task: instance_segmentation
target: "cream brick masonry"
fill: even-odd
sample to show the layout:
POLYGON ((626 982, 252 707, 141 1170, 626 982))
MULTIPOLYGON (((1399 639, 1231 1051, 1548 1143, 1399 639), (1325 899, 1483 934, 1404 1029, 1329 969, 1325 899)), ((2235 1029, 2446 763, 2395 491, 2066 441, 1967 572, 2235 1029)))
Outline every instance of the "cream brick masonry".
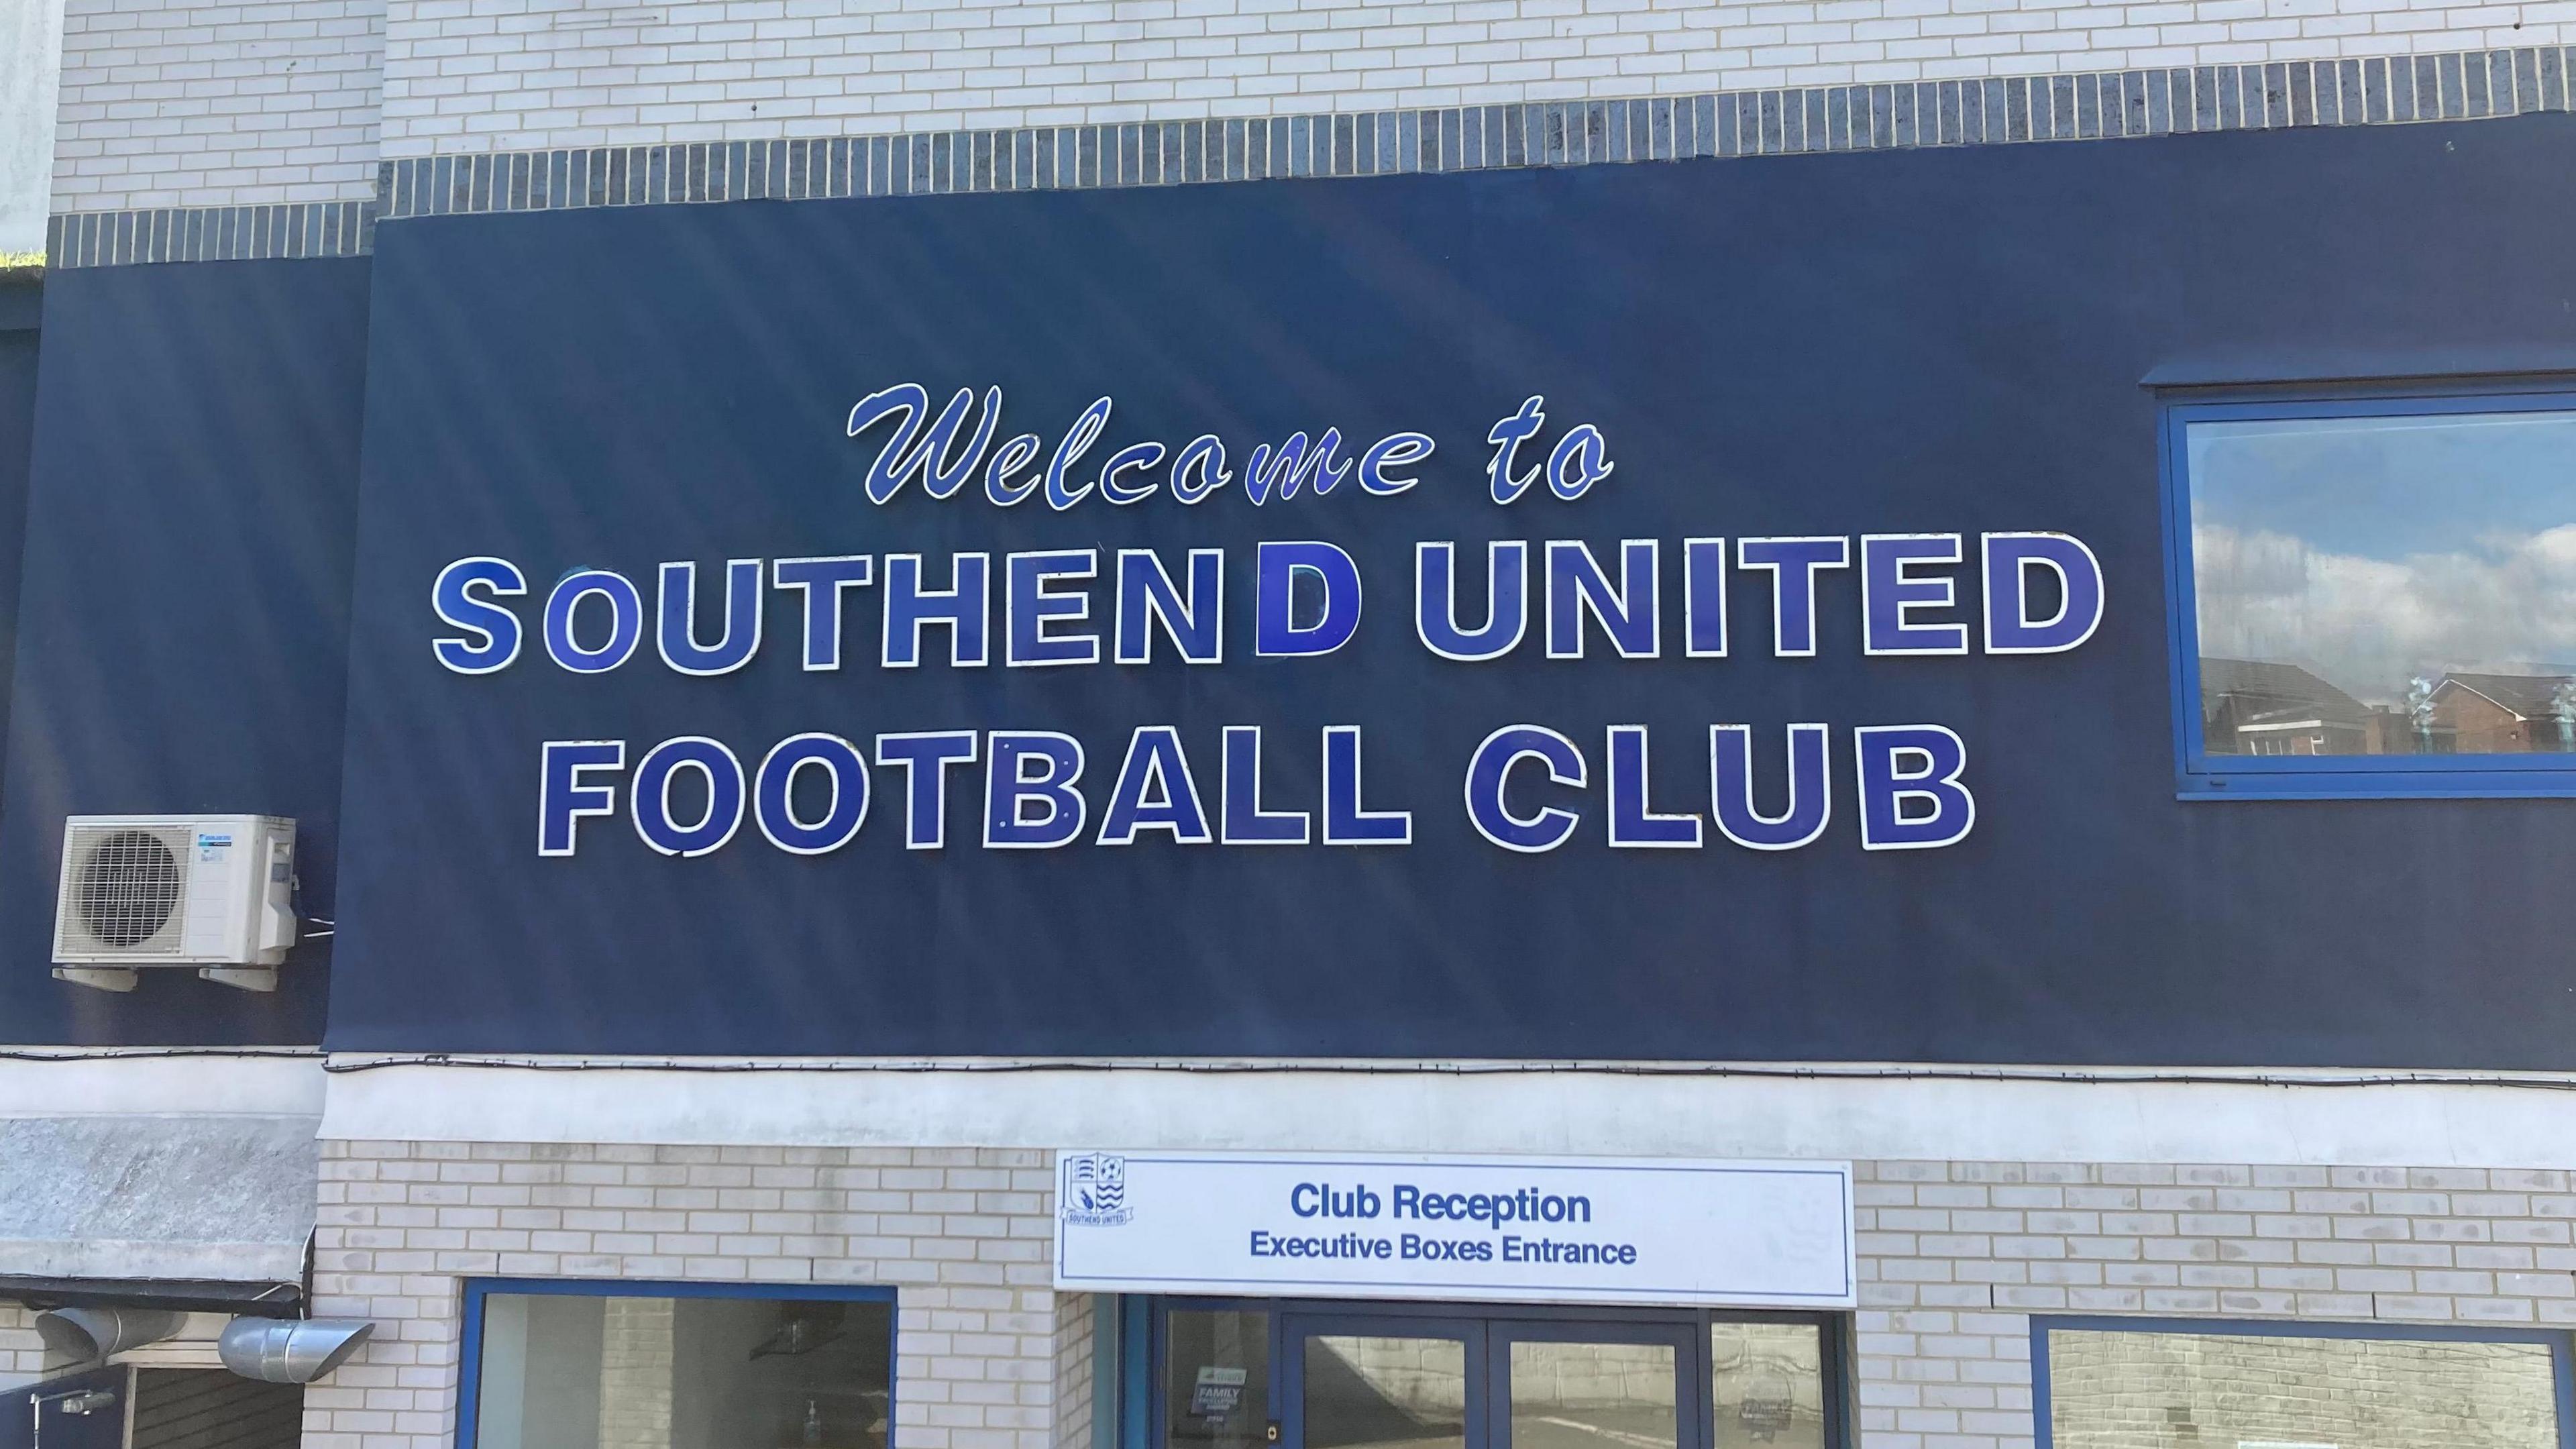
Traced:
POLYGON ((383 57, 384 0, 69 0, 65 11, 51 209, 56 214, 152 207, 233 205, 365 199, 374 193, 383 57))
POLYGON ((2024 1449, 2033 1443, 2029 1318, 2031 1312, 2557 1326, 2576 1324, 2576 1202, 2566 1171, 1892 1162, 1860 1165, 1855 1190, 1862 1292, 1856 1372, 1862 1449, 2024 1449))
POLYGON ((16 1303, 0 1302, 0 1390, 17 1387, 45 1376, 47 1370, 46 1357, 41 1341, 33 1325, 34 1312, 16 1303))
POLYGON ((898 1288, 895 1444, 901 1449, 1045 1449, 1064 1423, 1080 1422, 1087 1440, 1090 1300, 1052 1293, 1047 1262, 1053 1183, 1046 1153, 1026 1150, 700 1147, 324 1142, 314 1289, 317 1314, 372 1317, 381 1327, 362 1355, 307 1392, 305 1449, 443 1449, 454 1441, 462 1277, 493 1276, 872 1284, 898 1288))
POLYGON ((66 18, 52 207, 54 213, 365 199, 379 159, 514 150, 1336 112, 1687 94, 1796 85, 1923 80, 2537 46, 2576 39, 2576 0, 2473 6, 2438 0, 2151 0, 2147 3, 2018 3, 2014 0, 1801 0, 1752 4, 1683 0, 1459 0, 1374 4, 1333 0, 668 0, 71 0, 66 18))
POLYGON ((2152 3, 2018 3, 2014 0, 1809 0, 1751 4, 1680 0, 1459 0, 1374 4, 1332 0, 1066 0, 1065 4, 970 0, 688 0, 622 5, 565 0, 392 0, 387 19, 384 153, 392 158, 480 151, 1332 112, 1674 94, 1858 81, 1892 81, 2354 56, 2553 43, 2576 32, 2576 4, 2457 6, 2430 0, 2156 0, 2152 3))
MULTIPOLYGON (((1093 1304, 1047 1289, 1052 1175, 1044 1152, 949 1149, 791 1149, 325 1142, 316 1311, 373 1317, 383 1326, 360 1358, 308 1393, 306 1449, 443 1449, 454 1433, 460 1278, 481 1275, 887 1284, 898 1288, 897 1444, 904 1449, 1076 1449, 1089 1443, 1093 1304)), ((1861 1449, 2025 1449, 2033 1440, 2028 1318, 2032 1312, 2576 1326, 2576 1194, 2565 1171, 2303 1167, 1878 1162, 1856 1168, 1861 1291, 1856 1367, 1861 1449)))

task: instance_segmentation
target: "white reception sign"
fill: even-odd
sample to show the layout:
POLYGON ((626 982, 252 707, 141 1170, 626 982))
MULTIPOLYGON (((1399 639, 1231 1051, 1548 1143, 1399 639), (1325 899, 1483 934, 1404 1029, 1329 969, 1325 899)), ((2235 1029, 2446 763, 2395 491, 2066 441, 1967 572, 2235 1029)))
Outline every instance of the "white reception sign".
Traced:
POLYGON ((1596 1159, 1068 1151, 1060 1159, 1054 1283, 1059 1289, 1548 1302, 1851 1306, 1855 1303, 1850 1168, 1845 1164, 1596 1159))

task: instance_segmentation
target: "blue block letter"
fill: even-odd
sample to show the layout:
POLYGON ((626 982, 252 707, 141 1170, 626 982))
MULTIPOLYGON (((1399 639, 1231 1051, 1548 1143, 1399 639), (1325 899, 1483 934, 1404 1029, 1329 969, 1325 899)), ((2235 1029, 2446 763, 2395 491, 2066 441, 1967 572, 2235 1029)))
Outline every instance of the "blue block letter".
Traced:
POLYGON ((1094 664, 1100 657, 1100 638, 1094 633, 1049 633, 1049 620, 1078 621, 1089 618, 1089 594, 1050 591, 1048 584, 1055 579, 1090 579, 1096 574, 1096 550, 1078 549, 1011 553, 1006 560, 1006 659, 1010 668, 1094 664))
POLYGON ((1581 658, 1584 654, 1583 615, 1588 612, 1606 631, 1621 658, 1654 658, 1660 651, 1659 602, 1659 543, 1655 540, 1624 540, 1620 547, 1620 583, 1613 589, 1587 545, 1573 540, 1550 540, 1547 544, 1547 653, 1549 658, 1581 658))
POLYGON ((1863 846, 1868 850, 1939 848, 1955 844, 1970 834, 1976 816, 1974 797, 1959 780, 1965 765, 1965 744, 1955 732, 1938 725, 1860 727, 1854 732, 1863 846))
POLYGON ((1402 845, 1412 843, 1412 817, 1410 811, 1371 811, 1365 808, 1362 784, 1362 732, 1359 726, 1327 726, 1323 737, 1323 842, 1328 845, 1402 845))
POLYGON ((1538 853, 1552 850, 1573 836, 1580 817, 1571 811, 1550 805, 1527 817, 1513 814, 1506 797, 1512 767, 1527 758, 1542 762, 1552 784, 1582 788, 1587 782, 1585 761, 1573 742, 1555 730, 1533 725, 1511 725, 1493 731, 1480 743, 1470 760, 1464 782, 1465 807, 1472 826, 1492 843, 1517 852, 1538 853))
POLYGON ((1257 555, 1256 653, 1264 658, 1329 654, 1348 642, 1358 627, 1362 611, 1361 581, 1353 557, 1334 544, 1318 541, 1260 542, 1257 555), (1315 623, 1302 629, 1294 622, 1293 609, 1301 578, 1310 586, 1322 589, 1322 611, 1315 623))
POLYGON ((881 733, 875 743, 876 763, 881 767, 902 767, 906 774, 906 848, 912 851, 944 848, 947 770, 950 765, 974 762, 978 753, 977 735, 971 730, 881 733))
POLYGON ((1684 540, 1686 658, 1725 658, 1727 651, 1726 546, 1723 538, 1693 538, 1684 540))
POLYGON ((1818 652, 1815 607, 1816 570, 1849 566, 1848 539, 1841 537, 1740 538, 1738 545, 1738 565, 1747 569, 1765 569, 1773 572, 1774 654, 1781 657, 1808 657, 1818 652))
POLYGON ((1633 848, 1696 849, 1702 845, 1702 819, 1696 812, 1668 814, 1650 811, 1648 730, 1641 725, 1610 726, 1607 733, 1609 795, 1608 842, 1612 847, 1633 848))
POLYGON ((1262 809, 1262 729, 1258 726, 1226 726, 1222 732, 1223 748, 1221 786, 1222 839, 1226 845, 1305 845, 1310 840, 1311 818, 1303 811, 1269 811, 1262 809))
POLYGON ((710 853, 729 842, 744 817, 745 783, 739 760, 722 743, 708 738, 684 736, 662 741, 638 762, 630 795, 630 812, 637 834, 650 848, 663 855, 692 857, 710 853), (671 790, 677 775, 685 769, 701 775, 706 793, 704 812, 695 823, 683 825, 673 820, 671 790))
POLYGON ((1223 550, 1210 548, 1189 551, 1189 588, 1185 596, 1179 591, 1153 549, 1119 549, 1114 656, 1119 664, 1151 663, 1154 626, 1158 623, 1187 664, 1220 664, 1223 660, 1223 550))
POLYGON ((623 770, 625 751, 624 741, 546 741, 541 748, 539 855, 543 857, 568 857, 576 854, 578 821, 583 817, 607 816, 615 813, 615 787, 583 783, 585 774, 623 770))
POLYGON ((870 798, 869 777, 864 759, 849 741, 827 733, 806 733, 783 740, 762 760, 755 781, 754 812, 758 826, 774 846, 797 855, 818 855, 839 849, 855 836, 866 818, 870 798), (819 818, 810 822, 797 817, 794 806, 795 780, 807 768, 821 771, 826 783, 826 806, 819 818))
POLYGON ((1207 844, 1214 838, 1176 729, 1166 724, 1136 727, 1095 842, 1102 845, 1131 845, 1140 830, 1167 829, 1177 844, 1207 844))
POLYGON ((643 613, 640 595, 630 579, 608 570, 577 570, 560 579, 548 596, 544 619, 545 638, 549 655, 564 670, 581 673, 601 673, 617 668, 631 657, 640 643, 643 613), (610 633, 597 650, 583 650, 574 637, 574 622, 582 602, 598 597, 610 607, 610 633))
POLYGON ((979 667, 988 663, 989 555, 978 551, 953 555, 951 589, 927 591, 921 587, 921 556, 915 553, 887 555, 882 627, 881 664, 887 668, 911 668, 919 665, 921 629, 928 624, 944 624, 950 628, 951 667, 979 667))
POLYGON ((1910 617, 1916 609, 1948 609, 1957 602, 1952 577, 1918 578, 1911 573, 1916 564, 1956 564, 1962 560, 1961 540, 1958 534, 1922 534, 1914 535, 1867 535, 1862 538, 1862 577, 1865 654, 1873 655, 1965 655, 1968 651, 1968 629, 1964 623, 1917 624, 1910 617))
POLYGON ((1988 654, 2034 654, 2070 651, 2088 640, 2102 620, 2104 594, 2099 563, 2089 547, 2071 535, 2052 533, 1990 533, 1983 535, 1985 646, 1988 654), (2056 574, 2060 603, 2053 617, 2039 621, 2029 618, 2028 571, 2038 566, 2056 574))
POLYGON ((722 630, 715 645, 700 646, 695 632, 696 566, 693 562, 666 562, 660 566, 657 608, 657 649, 668 666, 686 675, 709 676, 731 672, 746 665, 757 651, 762 637, 762 562, 757 559, 728 560, 722 630))
POLYGON ((868 555, 775 559, 772 578, 777 588, 798 590, 803 593, 804 645, 802 668, 808 671, 831 671, 840 668, 842 629, 842 590, 872 583, 872 562, 868 555))
POLYGON ((1087 802, 1077 786, 1084 767, 1084 751, 1079 741, 1068 735, 1043 731, 993 731, 988 733, 985 846, 990 849, 1050 849, 1070 844, 1080 836, 1087 814, 1087 802))
POLYGON ((442 622, 467 632, 472 638, 441 637, 433 641, 433 654, 444 667, 461 674, 477 675, 496 672, 515 661, 522 643, 522 628, 515 613, 475 594, 477 590, 496 596, 524 595, 527 590, 522 572, 505 560, 488 557, 458 559, 441 570, 433 585, 432 608, 442 622))
POLYGON ((1454 544, 1447 542, 1417 542, 1416 569, 1416 631, 1427 649, 1441 657, 1464 662, 1491 660, 1512 652, 1522 640, 1527 622, 1527 544, 1516 539, 1489 542, 1486 621, 1473 632, 1461 629, 1456 622, 1454 544))
POLYGON ((1829 727, 1819 722, 1788 725, 1788 786, 1785 806, 1777 815, 1763 815, 1756 806, 1750 727, 1742 725, 1712 725, 1710 740, 1713 815, 1719 832, 1736 845, 1769 852, 1805 846, 1822 836, 1830 818, 1829 727))

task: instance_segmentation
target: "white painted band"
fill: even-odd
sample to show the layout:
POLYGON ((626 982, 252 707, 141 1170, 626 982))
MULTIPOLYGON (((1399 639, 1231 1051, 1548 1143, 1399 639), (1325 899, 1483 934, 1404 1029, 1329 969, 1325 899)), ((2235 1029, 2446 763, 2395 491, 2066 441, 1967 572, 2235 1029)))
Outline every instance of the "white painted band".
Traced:
POLYGON ((197 1114, 316 1116, 327 1139, 711 1144, 1048 1147, 1097 1140, 1165 1148, 1510 1153, 1842 1160, 1917 1159, 2531 1167, 2576 1160, 2576 1079, 2560 1076, 2431 1079, 2400 1073, 2078 1071, 2029 1067, 1925 1078, 1902 1066, 1817 1067, 1794 1077, 1601 1064, 833 1062, 816 1071, 759 1063, 484 1064, 341 1056, 328 1076, 312 1054, 53 1053, 0 1056, 0 1118, 197 1114), (678 1070, 675 1066, 754 1066, 738 1071, 678 1070))
POLYGON ((829 1069, 678 1070, 631 1064, 562 1071, 529 1064, 380 1063, 335 1057, 321 1133, 326 1139, 1048 1148, 1102 1140, 1143 1148, 1519 1153, 1653 1157, 2542 1167, 2576 1160, 2576 1081, 2561 1077, 2426 1080, 2379 1073, 2366 1085, 2324 1085, 2361 1074, 2193 1072, 2182 1082, 2138 1072, 2086 1072, 2076 1081, 2041 1067, 1965 1078, 1908 1076, 1902 1067, 1824 1067, 1794 1076, 1534 1064, 1186 1064, 832 1063, 829 1069))
POLYGON ((326 1080, 318 1050, 241 1052, 0 1048, 0 1120, 102 1116, 321 1116, 326 1080))

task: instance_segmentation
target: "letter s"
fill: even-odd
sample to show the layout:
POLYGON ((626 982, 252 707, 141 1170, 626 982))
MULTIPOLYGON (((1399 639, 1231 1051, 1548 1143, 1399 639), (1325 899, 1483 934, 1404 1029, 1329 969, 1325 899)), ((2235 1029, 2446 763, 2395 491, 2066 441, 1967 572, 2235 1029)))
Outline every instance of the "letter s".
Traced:
POLYGON ((527 591, 524 577, 516 566, 500 558, 478 556, 456 560, 440 571, 433 585, 432 603, 439 620, 474 637, 467 640, 445 635, 433 641, 433 654, 444 667, 461 674, 476 675, 497 672, 515 662, 522 644, 522 627, 515 613, 475 594, 477 590, 496 596, 524 595, 527 591))

